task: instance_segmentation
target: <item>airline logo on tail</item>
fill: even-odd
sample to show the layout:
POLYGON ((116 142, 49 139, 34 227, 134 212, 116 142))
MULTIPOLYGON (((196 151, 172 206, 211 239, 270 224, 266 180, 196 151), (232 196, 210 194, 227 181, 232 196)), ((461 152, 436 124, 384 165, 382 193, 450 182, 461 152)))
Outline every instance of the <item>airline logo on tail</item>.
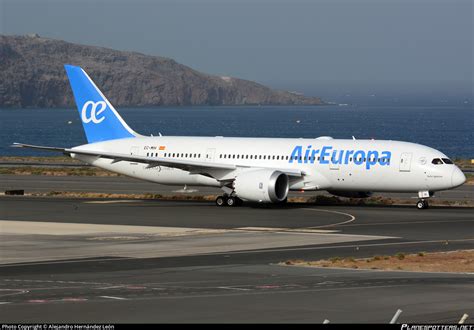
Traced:
POLYGON ((99 118, 97 117, 100 115, 105 111, 107 106, 105 101, 100 101, 96 102, 90 101, 86 101, 88 102, 85 102, 82 108, 81 114, 81 118, 83 122, 87 124, 88 123, 93 122, 94 124, 98 124, 102 122, 105 118, 105 116, 104 115, 99 118), (90 108, 89 116, 88 114, 88 108, 90 108))
POLYGON ((65 65, 65 69, 67 73, 74 96, 79 114, 81 118, 86 137, 89 143, 126 138, 133 138, 137 135, 125 122, 95 84, 83 69, 79 67, 70 65, 65 65))

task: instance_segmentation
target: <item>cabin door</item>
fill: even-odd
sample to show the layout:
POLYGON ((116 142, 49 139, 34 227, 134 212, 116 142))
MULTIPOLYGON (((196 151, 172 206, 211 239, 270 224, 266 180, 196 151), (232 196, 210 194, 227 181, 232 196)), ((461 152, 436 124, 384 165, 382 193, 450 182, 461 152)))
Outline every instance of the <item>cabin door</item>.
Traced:
POLYGON ((411 168, 411 165, 412 153, 402 153, 400 160, 400 164, 399 169, 400 172, 410 172, 411 168))
POLYGON ((217 149, 213 148, 210 148, 206 150, 206 156, 205 161, 209 162, 213 162, 214 160, 215 154, 215 150, 217 149))

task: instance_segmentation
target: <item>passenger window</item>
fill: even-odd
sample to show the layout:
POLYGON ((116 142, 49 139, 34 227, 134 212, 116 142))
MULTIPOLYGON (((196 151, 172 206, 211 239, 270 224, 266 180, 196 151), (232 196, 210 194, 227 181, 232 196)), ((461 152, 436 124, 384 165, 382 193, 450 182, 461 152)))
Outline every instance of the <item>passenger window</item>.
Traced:
POLYGON ((442 158, 442 160, 443 160, 445 164, 455 164, 452 162, 453 161, 447 158, 442 158))
POLYGON ((436 158, 432 160, 432 164, 437 165, 443 164, 442 160, 438 158, 436 158))

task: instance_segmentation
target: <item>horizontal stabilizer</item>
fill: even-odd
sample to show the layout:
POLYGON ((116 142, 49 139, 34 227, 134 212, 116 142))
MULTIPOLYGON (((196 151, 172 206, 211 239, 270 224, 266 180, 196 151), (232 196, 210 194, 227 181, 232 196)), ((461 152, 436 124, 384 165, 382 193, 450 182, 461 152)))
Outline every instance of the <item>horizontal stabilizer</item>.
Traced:
POLYGON ((63 152, 67 149, 64 148, 52 147, 41 146, 17 143, 16 142, 12 144, 11 147, 18 148, 28 148, 44 150, 50 151, 63 152))

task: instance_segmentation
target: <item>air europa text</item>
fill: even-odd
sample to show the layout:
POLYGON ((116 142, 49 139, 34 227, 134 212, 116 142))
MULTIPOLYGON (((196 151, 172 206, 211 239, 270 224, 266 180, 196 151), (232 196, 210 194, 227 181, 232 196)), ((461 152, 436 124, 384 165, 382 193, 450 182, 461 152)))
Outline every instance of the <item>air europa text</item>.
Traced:
POLYGON ((313 149, 311 145, 308 145, 304 151, 303 146, 295 146, 290 156, 289 163, 308 163, 313 164, 316 162, 320 164, 332 164, 339 165, 353 163, 357 165, 361 165, 365 164, 365 167, 368 171, 373 166, 378 164, 382 166, 390 165, 391 153, 390 151, 365 150, 339 150, 335 149, 331 146, 324 146, 320 149, 313 149))

